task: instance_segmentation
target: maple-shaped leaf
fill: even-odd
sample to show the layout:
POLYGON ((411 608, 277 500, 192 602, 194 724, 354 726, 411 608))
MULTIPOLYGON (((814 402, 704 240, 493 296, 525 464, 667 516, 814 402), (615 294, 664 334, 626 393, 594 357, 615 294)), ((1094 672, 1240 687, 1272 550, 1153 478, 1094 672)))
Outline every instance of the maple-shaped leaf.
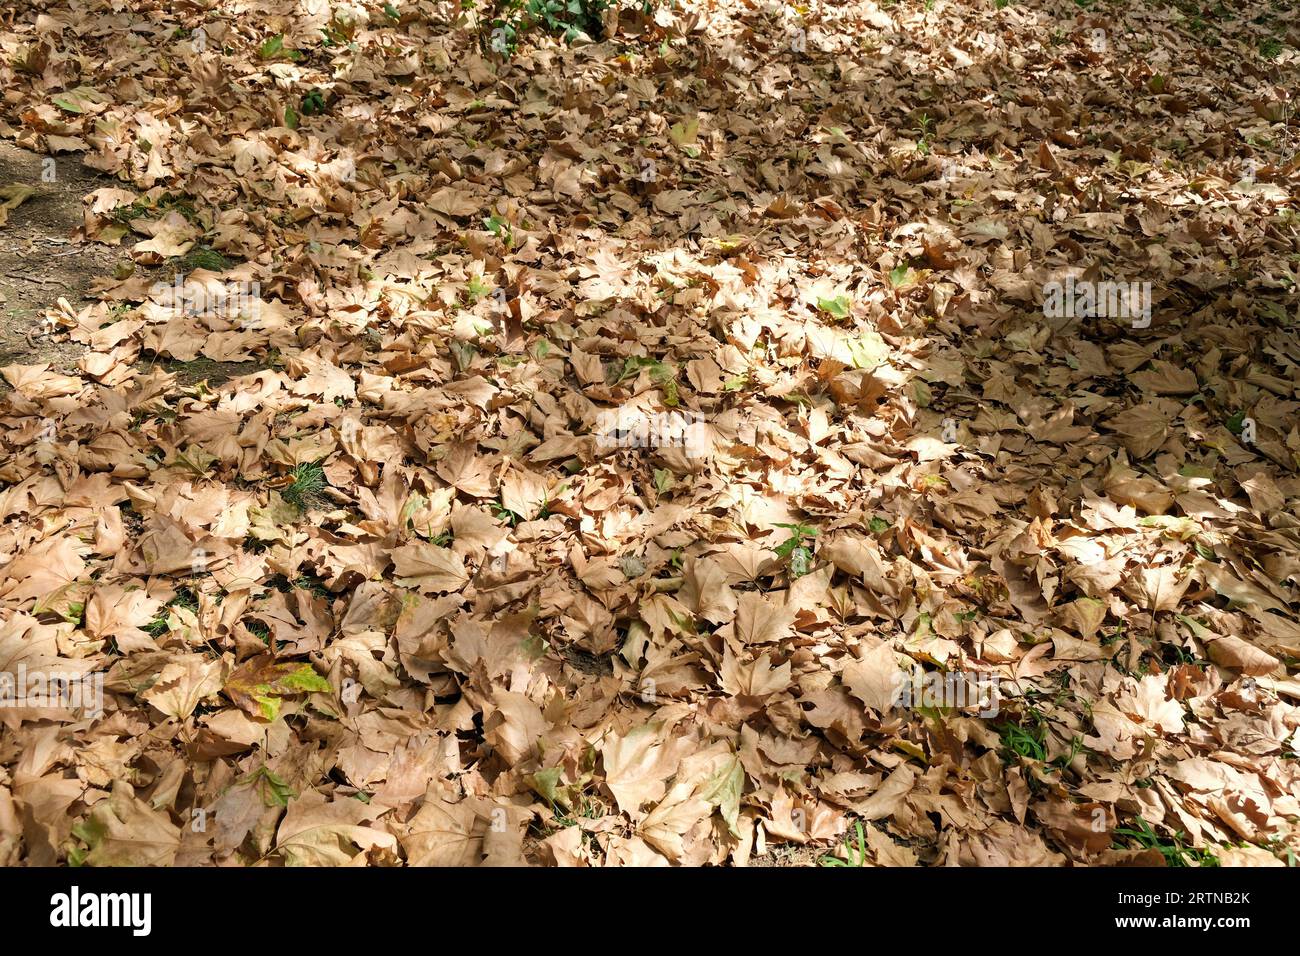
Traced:
POLYGON ((1178 565, 1165 565, 1161 567, 1138 569, 1125 580, 1122 586, 1123 592, 1145 610, 1153 612, 1176 610, 1181 599, 1191 583, 1191 574, 1182 573, 1178 565))
POLYGON ((666 740, 661 725, 648 724, 630 730, 623 736, 607 736, 601 747, 605 784, 623 811, 636 819, 642 804, 661 800, 667 792, 666 782, 675 772, 688 745, 684 740, 666 740))
POLYGON ((408 586, 412 586, 425 593, 442 593, 458 591, 468 582, 469 576, 462 557, 450 549, 439 547, 429 542, 418 541, 393 550, 392 557, 398 583, 408 586))
POLYGON ((126 781, 116 780, 109 798, 98 801, 87 817, 72 829, 73 835, 86 844, 86 848, 73 851, 68 859, 75 864, 93 866, 168 866, 173 864, 181 842, 180 829, 172 823, 165 812, 136 797, 133 789, 126 781))
POLYGON ((863 655, 862 659, 846 664, 841 672, 841 678, 850 693, 868 707, 880 714, 885 714, 898 703, 900 690, 907 678, 896 661, 895 652, 889 644, 883 642, 863 655))
POLYGON ((785 640, 790 634, 796 611, 793 607, 775 604, 760 592, 742 592, 738 601, 734 627, 734 635, 745 644, 775 643, 785 640))
POLYGON ((230 674, 222 690, 233 702, 251 716, 272 722, 278 715, 283 698, 314 692, 330 692, 331 684, 317 673, 309 663, 277 663, 273 655, 266 654, 251 658, 230 674))
POLYGON ((164 667, 151 687, 140 695, 140 699, 147 702, 168 716, 178 720, 183 720, 190 715, 203 699, 214 696, 221 688, 222 660, 209 660, 200 654, 190 654, 178 657, 164 667))
POLYGON ((547 483, 544 477, 526 469, 514 469, 503 477, 501 487, 501 500, 504 508, 526 520, 533 520, 541 513, 548 499, 547 483))
POLYGON ((290 804, 277 830, 276 847, 287 866, 341 866, 350 864, 359 854, 374 848, 385 848, 396 853, 397 841, 393 835, 376 828, 364 825, 379 813, 361 801, 350 799, 328 799, 320 792, 308 792, 290 804))
POLYGON ((478 802, 471 800, 452 801, 442 789, 432 782, 420 809, 399 840, 411 866, 463 866, 476 864, 481 856, 485 826, 476 810, 478 802))
POLYGON ((694 117, 672 125, 669 131, 669 137, 675 145, 682 147, 696 143, 700 121, 698 117, 694 117))
POLYGON ((745 787, 746 776, 741 761, 737 756, 729 755, 715 773, 705 781, 699 795, 711 804, 715 806, 733 834, 738 834, 737 827, 740 803, 745 787))

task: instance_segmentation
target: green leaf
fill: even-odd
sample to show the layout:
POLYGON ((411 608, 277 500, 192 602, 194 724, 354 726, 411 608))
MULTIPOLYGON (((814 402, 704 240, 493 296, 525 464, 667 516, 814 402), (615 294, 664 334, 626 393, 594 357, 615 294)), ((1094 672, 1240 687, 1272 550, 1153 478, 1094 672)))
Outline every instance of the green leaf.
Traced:
POLYGON ((298 669, 286 675, 279 680, 279 684, 285 691, 298 692, 328 692, 332 689, 329 681, 317 673, 310 664, 302 664, 298 669))
POLYGON ((817 303, 817 309, 837 319, 847 319, 851 312, 851 301, 846 295, 841 295, 832 299, 820 298, 817 303))
POLYGON ((264 804, 269 807, 274 806, 287 807, 290 800, 298 795, 291 786, 268 768, 264 766, 253 774, 252 782, 260 791, 264 804))
POLYGON ((259 49, 259 56, 265 60, 274 58, 282 54, 284 50, 284 43, 282 34, 278 34, 263 42, 259 49))
POLYGON ((292 130, 297 130, 299 125, 299 114, 290 106, 286 106, 284 118, 286 127, 292 130))
POLYGON ((807 573, 811 564, 812 550, 802 545, 803 539, 816 537, 817 533, 816 529, 799 524, 776 523, 776 527, 789 529, 792 533, 790 537, 772 550, 781 558, 789 558, 792 575, 797 577, 807 573))
POLYGON ((314 671, 311 664, 277 663, 273 655, 265 654, 250 659, 234 670, 226 680, 223 691, 229 699, 251 716, 273 722, 279 714, 283 697, 315 692, 327 692, 331 690, 329 682, 314 671))
POLYGON ((808 537, 816 537, 818 533, 816 528, 803 525, 800 523, 775 523, 774 526, 791 530, 797 535, 808 537))
POLYGON ((64 110, 70 112, 77 114, 81 114, 85 112, 84 107, 70 96, 59 96, 53 98, 54 104, 64 110))
POLYGON ((562 771, 559 767, 542 769, 528 777, 528 782, 537 793, 552 804, 562 806, 566 808, 570 807, 571 803, 566 787, 562 787, 560 783, 562 771))
POLYGON ((716 807, 733 835, 740 836, 737 827, 740 801, 744 789, 745 775, 740 760, 733 754, 728 760, 706 783, 701 793, 702 798, 716 807))
POLYGON ((889 348, 879 333, 873 330, 869 330, 858 338, 849 340, 847 346, 851 362, 855 368, 870 370, 878 367, 886 362, 889 354, 889 348))
POLYGON ((309 116, 318 115, 326 112, 327 106, 323 93, 320 89, 314 88, 303 96, 300 106, 301 114, 309 116))
POLYGON ((1183 516, 1154 515, 1144 517, 1138 521, 1141 527, 1156 528, 1160 529, 1167 537, 1183 541, 1188 541, 1196 537, 1202 530, 1200 523, 1194 519, 1183 516))
POLYGON ((261 713, 266 721, 271 722, 275 720, 279 713, 281 701, 279 697, 255 695, 253 698, 259 705, 261 713))
POLYGON ((696 117, 689 120, 673 124, 669 131, 669 137, 676 146, 681 147, 694 143, 697 139, 700 120, 696 117))

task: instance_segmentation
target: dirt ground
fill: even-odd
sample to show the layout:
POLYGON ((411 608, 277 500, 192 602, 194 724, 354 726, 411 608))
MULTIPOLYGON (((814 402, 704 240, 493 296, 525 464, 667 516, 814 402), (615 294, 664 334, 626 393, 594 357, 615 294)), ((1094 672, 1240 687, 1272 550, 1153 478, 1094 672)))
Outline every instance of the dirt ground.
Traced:
POLYGON ((36 188, 36 193, 12 210, 0 234, 0 365, 48 363, 59 372, 71 371, 82 348, 75 343, 52 341, 41 328, 46 309, 63 297, 74 306, 82 304, 94 279, 111 274, 114 265, 124 257, 120 251, 99 243, 78 243, 71 237, 82 221, 82 198, 91 191, 113 183, 112 178, 84 165, 77 156, 56 156, 55 181, 42 182, 42 155, 0 142, 0 185, 20 184, 36 188))
MULTIPOLYGON (((116 267, 132 263, 124 249, 92 241, 79 241, 74 234, 83 221, 83 198, 89 193, 104 186, 121 185, 112 177, 86 166, 79 156, 65 154, 55 157, 55 180, 42 181, 44 156, 0 141, 0 187, 15 184, 33 187, 37 192, 9 212, 8 220, 0 229, 0 365, 48 363, 55 372, 76 373, 76 363, 83 350, 76 342, 53 340, 42 326, 45 313, 63 297, 77 309, 92 300, 86 295, 96 280, 111 277, 116 267)), ((158 364, 175 373, 181 386, 191 386, 203 381, 213 386, 258 369, 258 363, 216 362, 201 356, 193 362, 162 361, 158 364)), ((166 282, 181 265, 179 261, 157 269, 158 276, 166 282)), ((0 380, 0 389, 9 388, 0 380)))

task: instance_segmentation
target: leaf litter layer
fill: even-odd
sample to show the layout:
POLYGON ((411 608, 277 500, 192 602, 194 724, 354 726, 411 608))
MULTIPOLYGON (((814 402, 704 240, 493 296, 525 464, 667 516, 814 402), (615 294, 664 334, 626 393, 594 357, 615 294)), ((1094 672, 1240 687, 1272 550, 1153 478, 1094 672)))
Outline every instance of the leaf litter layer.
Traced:
POLYGON ((76 152, 118 181, 86 196, 80 241, 109 244, 123 260, 86 308, 50 302, 49 334, 84 348, 76 369, 9 365, 0 402, 0 665, 7 673, 103 675, 103 706, 0 708, 0 859, 9 864, 750 864, 799 858, 885 865, 1286 865, 1296 856, 1300 546, 1297 297, 1297 35, 1287 5, 906 2, 795 7, 730 2, 607 15, 607 40, 568 47, 545 42, 507 62, 485 54, 469 14, 430 2, 360 8, 230 2, 199 7, 90 1, 13 5, 0 22, 0 135, 55 159, 76 152), (1052 306, 1051 284, 1127 283, 1150 311, 1052 306), (688 414, 697 443, 638 447, 609 421, 688 414), (937 673, 993 682, 993 700, 898 699, 937 673))

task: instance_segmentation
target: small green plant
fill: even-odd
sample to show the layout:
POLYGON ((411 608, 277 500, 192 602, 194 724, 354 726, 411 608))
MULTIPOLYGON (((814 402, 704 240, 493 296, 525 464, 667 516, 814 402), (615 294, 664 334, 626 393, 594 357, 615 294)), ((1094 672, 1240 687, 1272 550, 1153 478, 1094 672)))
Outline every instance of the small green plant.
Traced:
POLYGON ((1264 845, 1281 858, 1287 867, 1294 868, 1300 865, 1300 858, 1292 848, 1279 839, 1275 838, 1264 845))
MULTIPOLYGON (((1140 849, 1154 849, 1160 852, 1169 867, 1216 867, 1220 865, 1219 859, 1208 850, 1187 847, 1184 843, 1185 833, 1176 830, 1171 841, 1162 841, 1143 817, 1137 816, 1134 828, 1116 828, 1113 832, 1115 836, 1124 837, 1135 842, 1140 849)), ((1116 849, 1128 849, 1117 841, 1114 845, 1116 849)))
POLYGON ((920 155, 924 156, 929 154, 934 131, 934 119, 926 113, 922 112, 917 116, 914 131, 919 134, 915 149, 920 155))
POLYGON ((1000 734, 1005 758, 1009 763, 1012 756, 1043 762, 1047 760, 1045 719, 1036 711, 1032 711, 1027 722, 1005 724, 1000 730, 1000 734))
POLYGON ((1276 37, 1268 37, 1261 41, 1259 45, 1259 51, 1261 56, 1266 59, 1271 60, 1278 58, 1281 54, 1283 49, 1282 41, 1276 37))
POLYGON ((599 819, 604 813, 600 805, 584 793, 578 793, 576 805, 573 809, 569 809, 554 801, 550 801, 555 829, 562 829, 580 825, 583 820, 599 819))
POLYGON ((168 609, 178 607, 197 613, 199 605, 198 600, 194 592, 188 588, 182 587, 177 589, 174 597, 166 603, 155 618, 143 626, 142 630, 154 638, 162 637, 170 628, 170 614, 168 609))
POLYGON ((472 306, 485 296, 491 292, 491 286, 484 282, 481 276, 477 274, 472 274, 469 279, 466 285, 466 296, 468 305, 472 306))
POLYGON ((1060 771, 1066 770, 1077 756, 1086 751, 1082 738, 1077 735, 1071 738, 1070 750, 1051 761, 1051 765, 1060 771))
POLYGON ((847 859, 842 859, 831 854, 821 857, 819 861, 821 866, 830 867, 865 867, 867 858, 865 842, 865 834, 861 821, 855 821, 854 826, 856 837, 856 855, 854 846, 847 834, 844 843, 847 859))
POLYGON ((512 249, 514 244, 513 232, 509 222, 494 212, 490 217, 485 217, 483 221, 485 228, 502 241, 507 249, 512 249))
POLYGON ((245 628, 256 637, 269 647, 271 643, 271 633, 268 625, 261 621, 249 619, 245 624, 245 628))
POLYGON ((215 272, 220 272, 230 268, 231 262, 225 255, 209 247, 203 246, 193 250, 184 258, 184 264, 192 269, 202 269, 215 272))
POLYGON ((292 479, 282 492, 283 499, 291 505, 304 512, 321 502, 323 489, 328 485, 322 466, 318 463, 303 463, 296 466, 290 474, 292 479))
POLYGON ((300 106, 302 115, 310 116, 323 114, 328 109, 324 92, 317 88, 313 88, 303 96, 300 106))
POLYGON ((489 503, 489 507, 495 517, 506 522, 512 528, 525 519, 522 516, 508 508, 501 502, 493 501, 489 503))
MULTIPOLYGON (((603 13, 614 4, 609 0, 498 0, 489 5, 482 22, 480 42, 484 49, 504 57, 513 56, 529 35, 541 33, 560 37, 570 44, 582 37, 601 39, 603 35, 603 13)), ((643 6, 649 7, 649 0, 645 0, 643 6)))
POLYGON ((810 541, 818 535, 816 529, 800 524, 779 523, 775 526, 791 530, 790 537, 772 550, 780 557, 788 562, 791 575, 798 578, 810 570, 813 554, 810 541), (807 538, 809 545, 804 543, 807 538))

